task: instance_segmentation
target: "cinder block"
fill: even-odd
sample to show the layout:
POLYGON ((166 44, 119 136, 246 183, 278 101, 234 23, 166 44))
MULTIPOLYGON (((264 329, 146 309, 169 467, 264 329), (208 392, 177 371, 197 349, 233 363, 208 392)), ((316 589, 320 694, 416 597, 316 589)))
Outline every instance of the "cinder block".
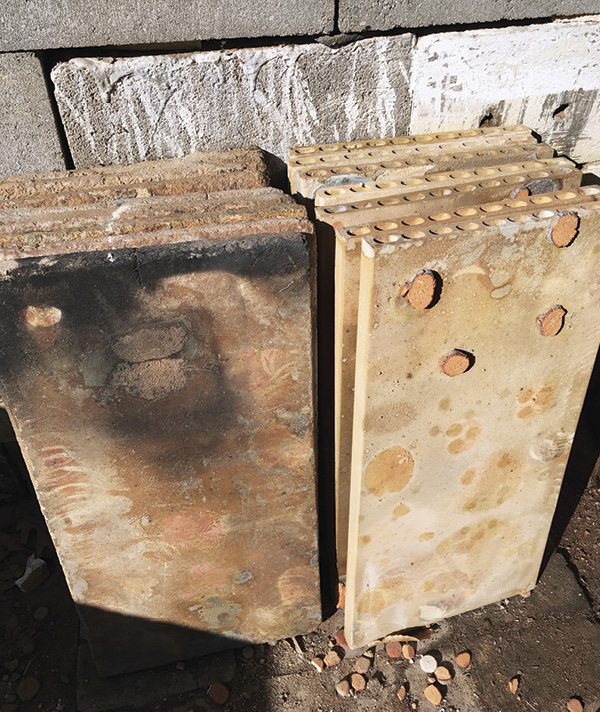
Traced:
POLYGON ((0 54, 0 133, 2 137, 0 153, 0 176, 37 171, 65 170, 65 163, 45 80, 39 59, 31 53, 0 54))
POLYGON ((1 389, 74 599, 86 625, 94 659, 102 675, 115 674, 252 643, 272 641, 308 631, 321 620, 314 447, 313 362, 314 244, 304 209, 278 190, 265 189, 221 193, 202 202, 197 196, 175 197, 121 201, 119 207, 101 205, 1 211, 18 222, 0 250, 0 297, 5 335, 0 346, 1 389), (152 201, 168 206, 152 215, 152 201), (118 234, 121 217, 128 234, 118 234))
POLYGON ((104 0, 98 3, 84 3, 80 0, 29 0, 26 4, 19 0, 4 0, 0 22, 0 51, 78 47, 95 47, 125 45, 145 45, 217 39, 304 35, 329 33, 333 30, 334 0, 266 0, 260 3, 243 0, 220 0, 216 4, 203 0, 149 0, 143 3, 117 0, 104 0))
POLYGON ((79 167, 181 156, 196 150, 219 150, 257 145, 286 161, 289 146, 351 139, 368 135, 398 135, 406 132, 410 112, 408 86, 413 36, 370 38, 334 50, 319 43, 122 59, 76 59, 56 66, 52 73, 56 96, 75 163, 79 167))
POLYGON ((339 0, 339 27, 342 32, 358 32, 366 30, 387 30, 395 28, 403 28, 407 29, 431 26, 470 24, 512 20, 575 16, 600 12, 600 7, 597 0, 495 0, 491 2, 472 3, 465 0, 458 2, 439 2, 435 0, 419 0, 419 2, 382 0, 339 0))
POLYGON ((526 206, 513 208, 513 200, 473 208, 467 216, 456 213, 443 216, 427 216, 415 227, 364 225, 360 237, 361 258, 345 619, 349 645, 359 647, 397 630, 433 622, 529 590, 535 585, 560 487, 597 350, 600 325, 600 293, 597 287, 597 236, 600 229, 600 189, 587 187, 568 195, 542 194, 520 199, 526 206))
POLYGON ((477 127, 482 122, 527 124, 560 154, 564 154, 579 162, 591 162, 600 160, 600 75, 597 70, 600 63, 600 23, 595 18, 521 27, 500 28, 429 35, 419 39, 414 54, 411 82, 413 97, 411 133, 453 129, 460 126, 477 127))

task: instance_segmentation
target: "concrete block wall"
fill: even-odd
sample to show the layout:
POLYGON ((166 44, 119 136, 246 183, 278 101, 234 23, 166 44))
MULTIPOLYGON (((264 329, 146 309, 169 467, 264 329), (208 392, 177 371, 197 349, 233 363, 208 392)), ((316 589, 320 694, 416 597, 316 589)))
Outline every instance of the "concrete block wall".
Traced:
POLYGON ((597 110, 600 79, 600 0, 501 0, 491 3, 441 3, 430 0, 294 0, 288 1, 208 0, 110 0, 90 5, 77 0, 5 0, 0 20, 0 175, 181 156, 193 151, 258 145, 284 161, 290 145, 507 123, 525 122, 559 151, 586 165, 600 162, 597 110))

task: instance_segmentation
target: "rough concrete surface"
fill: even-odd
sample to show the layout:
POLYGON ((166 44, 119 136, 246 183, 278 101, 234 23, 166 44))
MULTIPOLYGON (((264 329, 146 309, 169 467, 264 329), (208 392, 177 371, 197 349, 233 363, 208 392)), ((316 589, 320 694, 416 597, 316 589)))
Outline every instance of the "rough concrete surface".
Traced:
POLYGON ((366 30, 387 30, 395 28, 411 28, 429 26, 460 25, 507 20, 511 21, 526 19, 558 17, 569 17, 600 12, 600 2, 596 0, 534 0, 530 2, 523 0, 498 0, 476 3, 466 1, 454 2, 439 2, 439 0, 367 0, 339 0, 339 27, 342 32, 354 32, 366 30))
POLYGON ((0 54, 0 175, 4 176, 18 173, 64 169, 65 165, 51 105, 40 61, 33 53, 0 54))
POLYGON ((56 95, 76 167, 181 156, 195 150, 217 150, 257 145, 285 160, 289 147, 375 135, 396 135, 406 133, 409 111, 408 84, 413 35, 365 39, 335 50, 318 43, 226 51, 114 59, 74 59, 56 66, 52 74, 56 95))
POLYGON ((600 158, 600 72, 600 22, 588 18, 580 21, 564 21, 547 24, 428 35, 418 40, 413 58, 411 86, 413 97, 410 133, 416 133, 474 127, 484 124, 524 123, 541 135, 542 139, 558 151, 579 162, 595 162, 600 158))
POLYGON ((265 36, 285 36, 328 33, 333 30, 334 0, 267 0, 263 2, 247 2, 243 0, 221 0, 214 2, 203 0, 152 0, 142 3, 135 0, 107 0, 97 3, 85 3, 80 0, 27 0, 4 0, 0 20, 0 51, 55 48, 158 44, 228 38, 245 38, 265 36))

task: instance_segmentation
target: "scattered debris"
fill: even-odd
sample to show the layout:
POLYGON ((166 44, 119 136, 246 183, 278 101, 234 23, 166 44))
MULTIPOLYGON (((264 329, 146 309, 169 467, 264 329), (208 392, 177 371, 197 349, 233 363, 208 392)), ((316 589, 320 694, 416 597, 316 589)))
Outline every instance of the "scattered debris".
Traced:
POLYGON ((181 662, 177 662, 175 667, 176 667, 177 670, 182 671, 185 669, 185 663, 180 661, 181 662))
POLYGON ((350 683, 346 678, 336 684, 336 691, 339 696, 345 697, 349 695, 351 687, 350 688, 350 683))
POLYGON ((362 675, 367 673, 371 668, 374 660, 370 657, 362 656, 357 658, 354 664, 354 668, 356 672, 362 675))
POLYGON ((337 644, 344 649, 348 649, 349 647, 345 635, 344 629, 340 629, 335 633, 334 637, 337 644))
POLYGON ((434 673, 438 666, 438 662, 434 656, 429 654, 421 656, 420 662, 420 666, 423 671, 427 673, 434 673))
POLYGON ((469 651, 464 651, 455 656, 455 660, 456 664, 463 669, 468 667, 471 662, 471 655, 469 651))
POLYGON ((581 700, 575 697, 573 697, 568 700, 567 707, 568 712, 583 712, 584 708, 581 700))
POLYGON ((394 642, 387 643, 385 647, 386 652, 389 657, 393 659, 397 659, 402 657, 403 653, 402 652, 403 647, 401 643, 396 641, 392 641, 394 642))
POLYGON ((327 667, 332 667, 339 664, 342 659, 342 657, 337 649, 334 648, 328 652, 324 657, 324 662, 327 667))
POLYGON ((366 681, 365 677, 361 674, 355 672, 350 675, 350 682, 351 686, 355 691, 359 692, 364 690, 366 686, 366 681))
POLYGON ((17 688, 17 695, 21 701, 28 701, 32 699, 36 696, 40 688, 40 682, 36 678, 30 677, 26 677, 21 680, 17 688))
POLYGON ((510 691, 513 695, 516 695, 519 684, 519 679, 518 677, 514 677, 508 682, 508 687, 510 691))
POLYGON ((223 683, 219 682, 214 682, 211 686, 208 691, 208 695, 211 700, 216 703, 222 705, 228 700, 229 696, 229 690, 223 683))
POLYGON ((424 694, 426 698, 432 705, 437 706, 442 702, 443 697, 441 692, 435 684, 432 684, 425 688, 424 694))
POLYGON ((30 593, 41 585, 45 581, 49 574, 48 568, 46 562, 42 559, 36 558, 34 554, 28 558, 25 571, 21 577, 15 581, 15 585, 19 587, 24 593, 30 593))
POLYGON ((311 661, 311 664, 316 668, 318 672, 322 672, 325 668, 325 663, 322 657, 320 656, 316 656, 318 657, 314 657, 311 661))
POLYGON ((400 701, 402 701, 406 698, 408 690, 407 686, 404 682, 400 687, 397 692, 397 696, 400 701))

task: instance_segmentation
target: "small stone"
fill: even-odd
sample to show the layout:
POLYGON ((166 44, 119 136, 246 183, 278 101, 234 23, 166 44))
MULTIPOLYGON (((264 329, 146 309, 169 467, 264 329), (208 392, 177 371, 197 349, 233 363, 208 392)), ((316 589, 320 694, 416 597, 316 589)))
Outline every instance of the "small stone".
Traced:
POLYGON ((355 661, 354 666, 355 671, 360 674, 366 674, 371 668, 373 663, 373 659, 365 656, 361 656, 355 661))
POLYGON ((460 667, 464 669, 464 668, 468 667, 471 662, 471 655, 468 651, 464 651, 455 656, 455 660, 456 664, 460 667))
POLYGON ((430 655, 423 655, 420 660, 420 666, 423 671, 427 673, 434 673, 434 672, 438 666, 437 661, 434 656, 430 655))
POLYGON ((409 643, 405 643, 402 647, 402 653, 404 658, 408 660, 414 659, 416 653, 415 646, 409 643))
POLYGON ((33 616, 36 621, 42 621, 48 616, 49 610, 47 607, 39 607, 33 614, 33 616))
POLYGON ((514 677, 509 681, 508 686, 509 689, 512 694, 515 695, 517 691, 519 685, 519 681, 518 677, 514 677))
POLYGON ((175 667, 176 667, 177 670, 183 671, 185 668, 185 664, 182 662, 177 662, 175 667))
POLYGON ((17 688, 17 695, 21 701, 28 701, 37 695, 40 688, 40 684, 38 680, 32 677, 28 677, 21 680, 17 688))
POLYGON ((442 702, 442 695, 440 690, 433 683, 424 689, 424 694, 426 698, 432 705, 437 706, 442 702))
POLYGON ((224 705, 229 697, 229 690, 223 683, 219 682, 214 682, 211 686, 208 691, 208 695, 211 700, 220 705, 224 705))
POLYGON ((351 687, 350 688, 350 683, 346 678, 336 684, 336 691, 339 696, 345 697, 349 695, 351 687))
POLYGON ((407 694, 407 686, 403 683, 398 690, 397 692, 397 696, 400 701, 402 701, 406 698, 407 694))
POLYGON ((417 704, 416 702, 412 702, 411 704, 411 708, 413 709, 417 709, 417 704))
POLYGON ((24 593, 30 593, 41 585, 49 575, 48 567, 44 560, 31 555, 27 561, 26 569, 22 576, 15 581, 15 585, 19 587, 24 593))
POLYGON ((355 672, 350 675, 350 682, 351 686, 355 691, 359 692, 364 690, 366 686, 366 681, 365 677, 361 674, 355 672))
POLYGON ((567 706, 567 710, 570 712, 583 712, 584 708, 582 702, 577 698, 573 697, 568 700, 567 706))
POLYGON ((428 683, 433 684, 437 682, 437 678, 433 675, 429 674, 426 679, 428 683))
POLYGON ((436 679, 443 684, 446 684, 452 678, 451 673, 448 667, 444 665, 439 665, 436 669, 434 673, 436 679))
POLYGON ((393 659, 402 658, 402 644, 396 641, 392 641, 394 642, 387 643, 385 647, 386 652, 389 657, 393 659))
POLYGON ((246 660, 251 660, 254 658, 255 654, 255 649, 251 646, 247 646, 243 648, 242 647, 241 654, 243 659, 246 660))
POLYGON ((322 672, 325 668, 325 663, 322 657, 318 656, 311 660, 311 664, 316 668, 318 672, 322 672))
POLYGON ((324 662, 327 667, 332 667, 339 664, 342 658, 337 650, 334 648, 327 653, 324 657, 324 662))
POLYGON ((338 645, 344 649, 348 649, 349 646, 346 639, 344 629, 340 629, 334 636, 335 640, 338 645))
POLYGON ((10 672, 14 672, 17 668, 19 663, 19 659, 14 659, 3 663, 4 664, 4 668, 10 672))

